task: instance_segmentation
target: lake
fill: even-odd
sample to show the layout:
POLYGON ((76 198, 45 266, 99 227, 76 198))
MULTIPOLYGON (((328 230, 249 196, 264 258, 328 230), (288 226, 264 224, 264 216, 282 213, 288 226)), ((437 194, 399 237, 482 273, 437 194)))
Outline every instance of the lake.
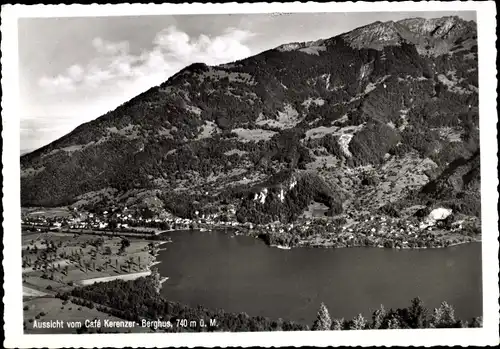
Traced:
POLYGON ((412 298, 419 296, 430 310, 445 300, 455 307, 457 317, 466 320, 482 315, 481 260, 481 243, 474 243, 442 249, 406 250, 370 248, 348 248, 338 249, 300 248, 285 250, 269 247, 259 240, 249 237, 220 232, 179 231, 166 233, 174 242, 162 246, 165 250, 159 253, 157 266, 161 275, 170 277, 163 285, 162 293, 167 299, 195 306, 200 305, 211 309, 220 308, 230 312, 245 312, 252 316, 261 315, 275 319, 280 318, 312 325, 321 301, 326 304, 332 317, 350 319, 360 312, 371 319, 371 312, 381 304, 388 308, 408 307, 412 298))

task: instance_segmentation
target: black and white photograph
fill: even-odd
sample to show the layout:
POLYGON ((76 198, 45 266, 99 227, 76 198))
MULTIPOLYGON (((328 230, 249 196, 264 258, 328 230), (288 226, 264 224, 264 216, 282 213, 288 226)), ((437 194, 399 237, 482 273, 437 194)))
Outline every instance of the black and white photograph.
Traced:
POLYGON ((131 5, 17 6, 2 8, 3 225, 5 284, 6 327, 11 328, 10 347, 72 345, 124 347, 136 343, 141 346, 174 345, 250 345, 255 335, 257 345, 391 345, 391 335, 399 345, 498 344, 498 204, 495 18, 495 3, 404 3, 263 4, 260 8, 250 4, 131 5))

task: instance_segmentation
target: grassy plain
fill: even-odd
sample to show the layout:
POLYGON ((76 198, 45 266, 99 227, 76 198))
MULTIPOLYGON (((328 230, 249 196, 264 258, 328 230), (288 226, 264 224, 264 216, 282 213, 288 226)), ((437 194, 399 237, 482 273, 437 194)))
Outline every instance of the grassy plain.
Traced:
POLYGON ((155 260, 154 251, 150 241, 138 239, 127 239, 131 244, 121 252, 122 238, 118 237, 89 235, 69 234, 54 232, 30 234, 23 235, 23 276, 25 280, 36 288, 43 290, 49 285, 56 289, 82 280, 148 271, 150 266, 155 260))

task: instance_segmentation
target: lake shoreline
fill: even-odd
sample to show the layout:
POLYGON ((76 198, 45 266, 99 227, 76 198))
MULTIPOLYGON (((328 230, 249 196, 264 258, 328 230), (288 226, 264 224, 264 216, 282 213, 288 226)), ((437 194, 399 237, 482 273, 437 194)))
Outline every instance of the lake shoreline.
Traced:
MULTIPOLYGON (((214 226, 209 229, 187 229, 184 231, 196 231, 200 232, 213 231, 219 231, 226 234, 230 233, 234 236, 246 236, 258 239, 264 242, 268 247, 286 250, 298 248, 315 248, 336 249, 358 247, 366 247, 384 249, 409 250, 443 249, 471 243, 481 243, 482 239, 481 236, 475 237, 468 237, 470 241, 460 241, 447 244, 445 239, 433 241, 434 245, 430 246, 409 246, 403 243, 401 246, 396 246, 388 247, 380 244, 376 245, 360 244, 347 245, 346 243, 336 244, 332 241, 323 241, 320 243, 311 243, 306 240, 299 240, 296 244, 288 245, 284 244, 270 243, 265 239, 265 235, 272 236, 279 236, 279 233, 260 233, 259 230, 254 230, 238 227, 229 227, 231 228, 214 226)), ((390 241, 393 245, 397 240, 385 238, 384 242, 390 241)), ((180 232, 185 230, 176 230, 180 232)), ((360 236, 361 238, 365 238, 365 236, 360 236)))

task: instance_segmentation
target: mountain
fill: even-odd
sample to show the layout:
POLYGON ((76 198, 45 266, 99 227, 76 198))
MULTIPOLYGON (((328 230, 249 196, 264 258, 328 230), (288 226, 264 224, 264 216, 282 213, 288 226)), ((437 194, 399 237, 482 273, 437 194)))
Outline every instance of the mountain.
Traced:
POLYGON ((437 19, 412 18, 396 22, 376 22, 341 35, 312 42, 287 44, 239 61, 212 67, 199 63, 188 66, 160 85, 152 88, 97 119, 80 126, 70 133, 48 145, 21 157, 22 206, 74 205, 90 209, 124 205, 158 213, 164 211, 183 217, 192 217, 196 212, 225 214, 250 222, 289 221, 318 212, 331 216, 367 211, 375 212, 390 204, 401 208, 421 204, 450 205, 466 214, 477 214, 479 205, 479 142, 477 37, 476 24, 456 17, 445 17, 437 19))

